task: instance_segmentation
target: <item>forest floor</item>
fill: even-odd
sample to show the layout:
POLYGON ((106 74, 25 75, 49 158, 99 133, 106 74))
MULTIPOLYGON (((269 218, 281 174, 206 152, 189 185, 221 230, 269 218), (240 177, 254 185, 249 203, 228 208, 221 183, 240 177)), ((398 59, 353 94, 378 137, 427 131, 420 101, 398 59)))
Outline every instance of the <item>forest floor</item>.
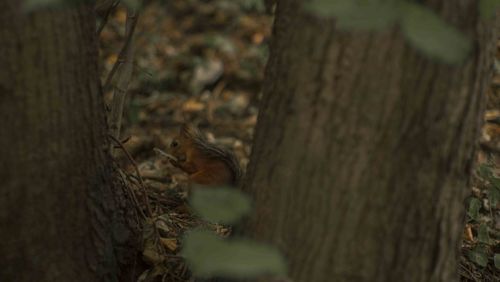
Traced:
MULTIPOLYGON (((141 10, 135 34, 136 57, 133 76, 124 111, 124 121, 122 139, 127 152, 135 161, 135 165, 123 151, 117 157, 124 178, 133 190, 138 208, 138 217, 144 226, 143 237, 142 263, 135 271, 141 281, 189 281, 190 274, 182 259, 178 257, 181 235, 188 229, 203 223, 190 213, 186 201, 187 176, 154 152, 153 148, 166 149, 183 122, 196 123, 210 141, 233 150, 239 158, 242 167, 246 167, 250 154, 253 133, 257 118, 258 106, 265 65, 268 55, 268 43, 271 32, 272 16, 266 14, 261 1, 251 0, 172 0, 168 1, 153 1, 141 10), (137 168, 143 181, 136 174, 137 168)), ((470 196, 466 202, 467 218, 459 270, 462 281, 500 281, 500 271, 494 266, 493 255, 500 252, 500 180, 496 176, 500 169, 500 138, 500 118, 497 123, 486 123, 482 130, 481 149, 477 157, 478 168, 474 174, 470 196)), ((103 81, 117 60, 119 51, 123 45, 126 10, 120 6, 113 11, 100 35, 101 72, 103 81)), ((500 116, 498 109, 500 103, 493 97, 500 97, 500 75, 496 75, 491 88, 486 119, 493 120, 500 116)), ((227 230, 219 226, 209 226, 221 234, 227 234, 227 230)), ((105 97, 108 104, 113 93, 107 91, 105 97)))

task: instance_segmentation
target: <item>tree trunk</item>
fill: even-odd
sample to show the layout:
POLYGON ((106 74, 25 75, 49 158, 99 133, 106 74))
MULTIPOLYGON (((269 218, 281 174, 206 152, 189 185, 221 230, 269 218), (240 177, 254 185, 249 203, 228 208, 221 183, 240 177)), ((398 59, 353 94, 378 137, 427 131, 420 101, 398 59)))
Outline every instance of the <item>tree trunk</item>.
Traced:
POLYGON ((0 171, 2 186, 0 190, 0 281, 115 281, 120 278, 120 268, 129 263, 135 253, 129 246, 134 243, 133 212, 122 186, 115 180, 112 162, 107 151, 107 134, 102 97, 100 93, 97 63, 97 39, 95 33, 95 17, 92 6, 62 7, 26 13, 21 8, 23 1, 5 0, 0 2, 0 153, 2 160, 0 171))
POLYGON ((397 29, 376 33, 339 31, 333 21, 317 19, 305 13, 301 6, 306 1, 289 0, 278 3, 270 58, 251 160, 244 189, 254 197, 256 211, 245 227, 245 232, 255 238, 271 242, 279 247, 289 259, 290 276, 294 282, 353 281, 456 281, 458 249, 464 217, 464 202, 484 100, 484 94, 489 78, 493 43, 492 32, 479 23, 476 0, 453 1, 437 0, 422 1, 475 40, 473 52, 464 64, 455 67, 441 64, 425 56, 406 43, 397 29))

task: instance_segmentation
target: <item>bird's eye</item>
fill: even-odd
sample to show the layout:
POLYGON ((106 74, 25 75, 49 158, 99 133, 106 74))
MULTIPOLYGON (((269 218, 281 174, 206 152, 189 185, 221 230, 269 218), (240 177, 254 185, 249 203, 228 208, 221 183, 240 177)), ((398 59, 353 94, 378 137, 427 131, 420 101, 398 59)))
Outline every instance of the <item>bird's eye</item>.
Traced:
POLYGON ((177 147, 178 146, 178 142, 175 140, 171 142, 170 147, 173 148, 177 147))

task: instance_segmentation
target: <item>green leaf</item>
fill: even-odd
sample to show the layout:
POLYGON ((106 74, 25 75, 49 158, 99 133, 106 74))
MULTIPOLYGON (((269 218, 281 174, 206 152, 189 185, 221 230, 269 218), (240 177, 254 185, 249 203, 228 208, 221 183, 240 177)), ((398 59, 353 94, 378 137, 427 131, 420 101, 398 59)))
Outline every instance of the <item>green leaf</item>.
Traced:
POLYGON ((248 197, 240 191, 234 188, 214 188, 200 187, 193 191, 190 202, 195 211, 202 217, 208 221, 216 223, 227 224, 233 223, 239 220, 251 210, 251 203, 248 197))
POLYGON ((493 176, 491 169, 491 167, 487 164, 482 164, 478 166, 477 170, 480 177, 486 180, 490 180, 493 176))
POLYGON ((491 208, 495 208, 500 200, 500 189, 499 189, 495 187, 490 187, 488 190, 488 198, 490 205, 491 208))
POLYGON ((491 19, 494 15, 496 11, 500 6, 500 0, 480 0, 479 3, 479 12, 482 18, 485 19, 491 19))
POLYGON ((483 267, 486 267, 488 262, 488 259, 486 253, 483 248, 479 247, 477 247, 474 249, 469 251, 468 256, 470 260, 479 265, 483 267))
POLYGON ((141 8, 141 1, 137 0, 122 0, 122 3, 129 8, 133 10, 139 10, 137 9, 141 8))
POLYGON ((455 28, 440 18, 441 17, 429 9, 412 2, 402 2, 404 7, 401 23, 401 27, 404 34, 411 44, 429 56, 437 59, 449 64, 456 64, 463 61, 471 49, 471 41, 455 28))
POLYGON ((496 268, 500 270, 500 254, 498 253, 494 255, 494 264, 496 268))
POLYGON ((492 176, 488 179, 494 187, 498 190, 500 190, 500 179, 493 176, 492 176))
POLYGON ((284 275, 286 272, 286 265, 284 259, 276 249, 270 246, 243 239, 222 240, 211 232, 199 230, 195 230, 188 233, 184 239, 184 247, 181 254, 186 260, 194 275, 200 277, 207 277, 250 278, 262 275, 284 275))
POLYGON ((490 238, 488 233, 488 229, 487 225, 483 223, 483 224, 480 225, 478 229, 478 241, 485 244, 490 244, 490 238))
POLYGON ((476 220, 479 218, 479 210, 481 209, 482 205, 481 201, 480 200, 476 198, 472 198, 469 203, 469 207, 467 213, 471 219, 476 220))
POLYGON ((337 19, 338 27, 342 29, 352 29, 379 30, 385 28, 394 23, 398 20, 400 14, 398 1, 385 0, 358 1, 360 0, 314 0, 306 6, 306 9, 317 15, 327 17, 334 17, 337 19))

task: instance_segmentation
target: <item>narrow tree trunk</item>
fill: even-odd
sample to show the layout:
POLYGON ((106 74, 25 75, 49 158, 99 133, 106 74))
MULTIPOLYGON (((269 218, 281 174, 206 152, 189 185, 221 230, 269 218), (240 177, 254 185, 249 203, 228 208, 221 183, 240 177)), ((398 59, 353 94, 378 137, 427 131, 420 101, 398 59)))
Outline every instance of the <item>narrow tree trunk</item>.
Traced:
POLYGON ((25 1, 5 0, 0 3, 0 146, 1 165, 0 214, 0 281, 116 281, 120 276, 120 269, 134 254, 128 246, 133 243, 134 233, 131 227, 134 217, 123 189, 113 178, 114 170, 106 149, 106 129, 103 104, 99 89, 99 82, 97 66, 97 43, 95 33, 95 17, 91 6, 70 7, 42 10, 27 14, 20 7, 25 1))
POLYGON ((407 44, 396 29, 379 33, 339 31, 331 21, 316 19, 304 12, 301 6, 306 1, 288 0, 279 2, 260 114, 245 188, 255 199, 256 213, 246 226, 246 232, 259 239, 272 242, 285 252, 290 264, 290 276, 294 282, 351 281, 453 281, 457 279, 457 257, 463 219, 464 202, 486 88, 489 77, 493 42, 490 31, 480 26, 477 11, 477 1, 423 1, 475 40, 473 50, 465 64, 455 67, 441 64, 426 57, 407 44))

